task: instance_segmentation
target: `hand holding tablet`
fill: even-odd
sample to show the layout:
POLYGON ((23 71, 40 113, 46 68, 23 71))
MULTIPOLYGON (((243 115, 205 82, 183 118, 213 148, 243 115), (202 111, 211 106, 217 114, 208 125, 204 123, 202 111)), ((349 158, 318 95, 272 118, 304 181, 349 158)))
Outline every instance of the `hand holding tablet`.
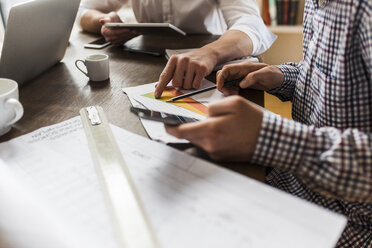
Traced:
POLYGON ((121 45, 131 39, 139 35, 140 35, 140 33, 130 29, 115 29, 107 27, 106 28, 106 24, 111 23, 120 23, 121 21, 120 19, 116 19, 120 17, 113 16, 113 17, 108 16, 100 20, 101 26, 102 24, 101 30, 101 34, 104 36, 105 40, 110 42, 114 45, 121 45))

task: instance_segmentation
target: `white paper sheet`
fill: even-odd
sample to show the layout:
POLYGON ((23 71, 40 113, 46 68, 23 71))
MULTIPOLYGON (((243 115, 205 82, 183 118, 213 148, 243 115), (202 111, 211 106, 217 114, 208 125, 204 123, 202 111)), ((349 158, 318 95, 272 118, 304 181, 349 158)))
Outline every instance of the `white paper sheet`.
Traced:
MULTIPOLYGON (((112 125, 112 129, 138 190, 156 234, 163 248, 218 247, 280 247, 329 248, 334 246, 346 223, 346 218, 279 191, 261 183, 194 157, 164 145, 133 134, 112 125)), ((23 178, 23 182, 36 189, 38 193, 44 197, 47 204, 64 218, 69 219, 76 229, 87 234, 98 247, 112 248, 116 247, 109 221, 88 149, 80 118, 77 117, 56 125, 43 128, 0 145, 0 156, 14 173, 23 178)))
MULTIPOLYGON (((129 97, 134 99, 139 102, 147 108, 151 110, 164 112, 179 115, 190 117, 202 120, 206 118, 205 116, 199 114, 178 106, 144 96, 143 95, 147 93, 154 92, 155 86, 157 82, 153 83, 137 86, 133 87, 123 88, 123 92, 127 94, 129 97)), ((190 97, 197 101, 206 106, 213 102, 220 100, 224 98, 223 94, 217 90, 212 90, 190 97)), ((201 89, 211 86, 215 84, 206 79, 203 79, 201 89)), ((181 92, 186 93, 194 91, 195 89, 192 90, 178 89, 181 92)))
POLYGON ((74 229, 74 226, 69 223, 70 220, 61 218, 58 212, 53 211, 50 207, 50 205, 45 203, 43 198, 33 192, 29 185, 24 183, 21 176, 15 176, 11 169, 0 159, 0 224, 1 244, 9 244, 5 247, 26 248, 83 248, 81 247, 100 248, 93 243, 91 239, 74 229))

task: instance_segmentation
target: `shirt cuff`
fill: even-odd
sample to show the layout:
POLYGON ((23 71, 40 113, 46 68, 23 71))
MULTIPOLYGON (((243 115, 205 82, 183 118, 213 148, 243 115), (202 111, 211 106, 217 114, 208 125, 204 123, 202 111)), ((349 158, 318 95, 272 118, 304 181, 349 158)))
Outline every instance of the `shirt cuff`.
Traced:
POLYGON ((257 164, 265 166, 276 167, 294 173, 301 163, 304 156, 305 148, 308 137, 309 127, 300 123, 287 119, 268 111, 265 110, 262 122, 261 128, 255 150, 251 160, 252 164, 257 164))
POLYGON ((273 43, 276 40, 277 36, 270 32, 260 17, 254 16, 244 17, 230 27, 229 30, 237 30, 242 32, 248 35, 252 41, 253 48, 251 56, 256 56, 261 54, 265 52, 273 43))
POLYGON ((282 85, 272 90, 266 92, 273 95, 274 95, 280 99, 282 101, 288 101, 292 100, 293 92, 294 92, 297 79, 299 72, 299 68, 291 64, 285 64, 281 65, 275 66, 281 70, 284 76, 284 81, 282 85))

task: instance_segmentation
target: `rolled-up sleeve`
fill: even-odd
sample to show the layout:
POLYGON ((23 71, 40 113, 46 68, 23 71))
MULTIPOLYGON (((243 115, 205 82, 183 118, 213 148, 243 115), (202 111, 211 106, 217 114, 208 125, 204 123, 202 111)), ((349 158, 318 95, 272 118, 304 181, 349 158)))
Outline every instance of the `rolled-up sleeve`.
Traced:
POLYGON ((229 30, 238 30, 248 35, 252 41, 253 47, 252 55, 257 55, 261 54, 267 50, 273 43, 277 37, 273 33, 269 31, 260 16, 258 7, 255 0, 220 0, 220 7, 225 20, 229 30))
POLYGON ((76 22, 79 26, 80 25, 81 17, 90 9, 94 9, 106 13, 119 10, 122 6, 128 2, 128 0, 82 0, 78 11, 76 22))

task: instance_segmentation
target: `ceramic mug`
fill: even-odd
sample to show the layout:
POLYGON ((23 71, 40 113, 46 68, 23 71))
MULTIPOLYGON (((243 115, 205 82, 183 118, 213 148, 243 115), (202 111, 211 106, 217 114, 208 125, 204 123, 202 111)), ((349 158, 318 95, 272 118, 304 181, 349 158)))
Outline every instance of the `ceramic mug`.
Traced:
POLYGON ((109 79, 109 56, 104 54, 94 54, 87 57, 83 60, 79 59, 75 61, 75 66, 83 73, 92 81, 103 81, 109 79), (79 62, 82 63, 86 67, 86 71, 79 67, 79 62))
POLYGON ((23 115, 24 111, 22 106, 18 99, 19 98, 18 87, 18 83, 13 80, 4 78, 0 78, 0 136, 10 131, 12 125, 20 119, 23 115))

